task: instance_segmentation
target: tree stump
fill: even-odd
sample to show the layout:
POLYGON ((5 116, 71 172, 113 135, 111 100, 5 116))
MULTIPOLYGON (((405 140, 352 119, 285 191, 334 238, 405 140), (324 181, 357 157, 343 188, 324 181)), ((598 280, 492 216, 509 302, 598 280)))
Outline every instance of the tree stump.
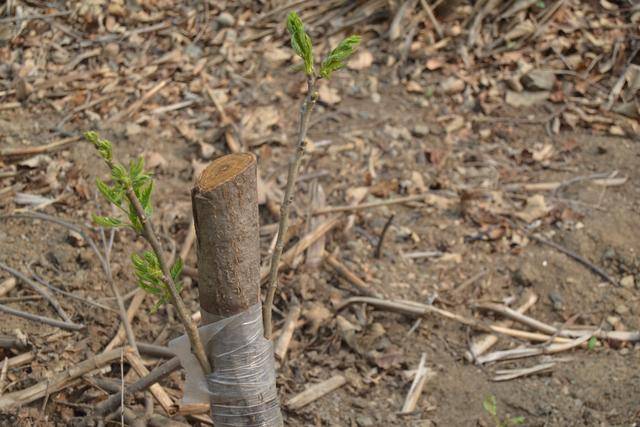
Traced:
POLYGON ((205 346, 213 371, 207 378, 207 387, 211 401, 212 417, 215 425, 282 427, 282 422, 275 380, 275 367, 272 342, 264 338, 260 297, 260 256, 256 158, 250 153, 236 153, 216 159, 200 175, 192 192, 192 203, 197 242, 199 296, 203 323, 216 330, 205 346))

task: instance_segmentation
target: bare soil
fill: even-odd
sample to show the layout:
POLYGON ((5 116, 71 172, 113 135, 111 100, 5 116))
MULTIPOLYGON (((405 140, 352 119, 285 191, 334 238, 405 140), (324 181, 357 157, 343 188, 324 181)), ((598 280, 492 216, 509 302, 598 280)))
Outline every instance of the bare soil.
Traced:
MULTIPOLYGON (((380 60, 368 69, 343 71, 330 82, 343 100, 334 104, 319 102, 310 132, 311 149, 301 175, 317 173, 330 205, 344 205, 352 189, 366 187, 368 202, 430 191, 451 202, 448 206, 408 203, 359 211, 328 235, 326 247, 384 297, 429 303, 488 323, 498 319, 472 309, 477 301, 506 302, 513 305, 529 291, 540 298, 528 314, 551 325, 594 325, 610 331, 613 327, 640 330, 640 242, 636 234, 640 227, 640 147, 636 138, 605 135, 589 128, 566 129, 550 136, 545 128, 547 111, 536 107, 520 109, 501 104, 486 120, 478 120, 473 95, 418 94, 406 91, 395 75, 399 69, 380 60), (536 232, 605 269, 616 281, 633 276, 626 286, 613 285, 561 252, 527 237, 536 232), (542 194, 548 210, 527 222, 518 217, 534 194, 542 194), (535 192, 508 188, 513 183, 565 182, 558 191, 535 192), (618 185, 603 186, 588 177, 596 173, 615 172, 628 180, 618 185), (394 215, 378 260, 373 256, 382 229, 390 216, 394 215), (442 256, 410 259, 404 255, 420 251, 439 251, 442 256), (446 125, 459 116, 463 121, 461 128, 447 132, 446 125), (484 270, 486 274, 460 291, 457 287, 484 270)), ((334 311, 341 301, 359 293, 326 265, 311 267, 303 264, 283 272, 275 317, 277 331, 294 295, 303 303, 302 317, 285 362, 279 365, 278 385, 283 403, 312 384, 338 374, 346 375, 348 384, 296 412, 284 409, 287 426, 493 426, 482 404, 486 396, 495 395, 501 417, 524 416, 526 426, 630 426, 640 424, 640 344, 599 341, 593 349, 579 348, 562 354, 477 366, 463 358, 476 332, 455 322, 430 315, 420 320, 356 305, 339 313, 334 311), (424 352, 431 374, 415 413, 399 415, 415 369, 424 352), (548 372, 503 382, 492 382, 496 369, 532 366, 549 359, 559 362, 548 372), (338 314, 359 329, 356 335, 360 352, 348 344, 335 318, 338 314), (318 316, 319 307, 328 310, 331 316, 318 316)), ((86 243, 64 228, 48 222, 12 217, 27 206, 15 204, 16 191, 61 199, 39 210, 62 219, 92 227, 92 213, 108 211, 93 186, 94 178, 108 176, 89 143, 78 142, 29 164, 1 158, 7 169, 15 164, 16 177, 0 178, 1 188, 18 185, 9 196, 0 196, 0 261, 26 273, 28 266, 52 284, 79 296, 116 307, 98 261, 86 243)), ((121 160, 143 154, 155 169, 154 218, 168 249, 180 250, 191 219, 190 191, 197 168, 207 163, 199 144, 177 135, 174 123, 160 121, 157 126, 103 125, 102 135, 111 139, 121 160)), ((8 392, 22 389, 101 352, 119 326, 117 312, 100 310, 61 295, 60 300, 76 322, 88 325, 83 332, 72 333, 3 314, 0 334, 15 335, 17 329, 27 336, 36 357, 30 364, 10 370, 8 392)), ((292 151, 303 77, 260 63, 260 72, 229 99, 239 120, 263 107, 273 108, 279 115, 268 140, 248 140, 259 161, 260 176, 270 189, 284 189, 287 160, 292 151)), ((84 382, 0 418, 0 425, 70 425, 90 413, 89 406, 106 395, 84 382)), ((41 145, 57 139, 48 131, 65 115, 45 107, 0 110, 0 149, 41 145)), ((149 313, 154 301, 148 297, 133 323, 138 340, 162 344, 183 333, 171 306, 149 313)), ((146 246, 130 232, 118 231, 113 247, 112 266, 123 295, 137 288, 129 258, 146 246)), ((5 301, 9 306, 55 318, 55 312, 41 300, 5 301)), ((302 180, 297 194, 295 216, 305 217, 312 180, 302 180)), ((197 281, 187 278, 183 296, 192 312, 198 311, 197 281)), ((184 373, 176 372, 162 384, 179 398, 184 373)), ((493 350, 535 345, 502 336, 493 350)), ((96 124, 78 119, 66 126, 69 132, 83 131, 96 124)), ((3 299, 34 295, 21 283, 3 299)), ((276 221, 265 205, 260 206, 262 226, 276 221)), ((267 262, 272 235, 262 236, 263 264, 267 262)), ((222 140, 214 140, 215 157, 229 151, 222 140)), ((426 77, 436 83, 446 77, 435 72, 426 77)), ((196 105, 190 109, 190 119, 201 115, 196 105)), ((119 378, 119 364, 113 364, 111 376, 119 378)), ((197 265, 193 249, 186 264, 197 265)), ((0 359, 15 353, 0 349, 0 359)), ((0 270, 0 282, 10 276, 0 270)))

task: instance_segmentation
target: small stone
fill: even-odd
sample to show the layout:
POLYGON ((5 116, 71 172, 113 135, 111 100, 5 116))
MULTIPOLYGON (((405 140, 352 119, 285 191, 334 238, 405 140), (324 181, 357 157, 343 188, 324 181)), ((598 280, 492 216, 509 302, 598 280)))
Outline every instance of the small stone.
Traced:
POLYGON ((142 127, 136 123, 130 122, 128 123, 127 123, 125 132, 127 137, 132 137, 138 135, 142 132, 142 127))
POLYGON ((615 307, 615 312, 620 315, 625 315, 629 313, 629 308, 625 305, 621 304, 615 307))
POLYGON ((109 43, 104 46, 104 53, 108 56, 112 58, 115 58, 119 54, 120 48, 118 43, 109 43))
POLYGON ((481 139, 486 140, 491 136, 491 129, 487 128, 483 129, 481 129, 479 133, 481 138, 481 139))
POLYGON ((620 280, 620 285, 625 288, 633 288, 635 285, 635 279, 633 275, 627 275, 620 280))
POLYGON ((227 12, 223 12, 216 18, 216 22, 217 22, 223 27, 230 27, 234 25, 235 24, 235 20, 233 16, 229 13, 227 12))
POLYGON ((356 424, 360 427, 371 427, 375 425, 375 422, 373 418, 369 416, 365 415, 360 415, 356 416, 356 424))
POLYGON ((547 91, 539 92, 522 92, 520 93, 508 90, 506 93, 505 102, 510 105, 514 107, 529 107, 538 104, 542 103, 548 99, 551 93, 547 91))
POLYGON ((371 94, 371 98, 372 102, 377 104, 381 102, 381 96, 379 93, 375 92, 371 94))
POLYGON ((522 82, 527 89, 535 91, 546 90, 552 90, 556 80, 556 76, 552 70, 548 70, 534 69, 521 78, 522 82))
POLYGON ((561 310, 563 307, 563 300, 561 296, 561 295, 554 291, 551 291, 548 296, 550 301, 551 301, 555 310, 561 310))
POLYGON ((389 125, 385 125, 384 129, 384 133, 388 135, 391 139, 398 140, 402 139, 405 140, 411 140, 411 134, 407 128, 403 127, 397 127, 389 125))
POLYGON ((430 130, 428 126, 424 124, 417 124, 413 127, 412 132, 413 134, 418 137, 423 137, 429 134, 430 130))
POLYGON ((185 49, 185 53, 192 59, 199 59, 202 55, 204 50, 195 44, 188 44, 185 49))
POLYGON ((445 79, 441 84, 442 91, 446 94, 454 94, 462 92, 465 88, 466 84, 463 80, 453 77, 448 77, 450 78, 445 79))

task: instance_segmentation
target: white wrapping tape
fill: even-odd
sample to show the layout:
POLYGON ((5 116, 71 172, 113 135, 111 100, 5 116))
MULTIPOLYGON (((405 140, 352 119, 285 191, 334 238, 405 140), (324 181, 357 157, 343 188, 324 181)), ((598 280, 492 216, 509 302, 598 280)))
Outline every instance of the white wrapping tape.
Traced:
POLYGON ((173 340, 168 344, 176 352, 186 373, 183 404, 210 403, 213 422, 216 427, 254 426, 259 427, 282 426, 282 421, 276 387, 275 366, 272 341, 264 339, 261 304, 256 304, 244 312, 201 327, 198 330, 207 352, 213 355, 213 372, 206 377, 191 350, 188 338, 185 334, 173 340))

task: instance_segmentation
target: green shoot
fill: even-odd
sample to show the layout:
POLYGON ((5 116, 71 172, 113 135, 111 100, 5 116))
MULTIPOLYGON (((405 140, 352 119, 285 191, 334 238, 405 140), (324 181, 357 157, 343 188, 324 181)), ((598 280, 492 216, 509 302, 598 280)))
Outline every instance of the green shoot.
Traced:
POLYGON ((154 251, 145 251, 141 256, 134 253, 131 257, 139 288, 158 299, 151 311, 153 312, 169 301, 176 307, 180 319, 190 339, 194 353, 205 373, 210 372, 210 366, 200 338, 180 295, 183 286, 178 282, 182 269, 182 262, 179 258, 170 268, 163 255, 163 251, 150 220, 152 212, 151 196, 153 191, 153 181, 150 173, 144 170, 144 162, 142 157, 130 162, 128 168, 114 161, 112 145, 110 141, 100 138, 96 132, 85 132, 85 138, 92 143, 111 171, 111 184, 106 183, 99 179, 95 180, 98 190, 109 203, 117 208, 124 214, 119 217, 93 215, 94 222, 103 227, 129 227, 150 244, 154 251))
POLYGON ((320 69, 320 76, 323 78, 329 78, 333 72, 342 68, 346 65, 346 61, 354 52, 361 40, 360 36, 353 35, 346 38, 333 50, 329 54, 322 63, 320 69))
POLYGON ((267 285, 267 294, 263 308, 264 336, 270 340, 272 336, 272 310, 278 279, 278 270, 284 245, 284 237, 287 232, 289 224, 289 213, 294 194, 295 186, 302 158, 306 151, 306 136, 310 123, 311 113, 317 100, 317 81, 322 78, 330 78, 332 73, 344 67, 347 59, 351 56, 361 41, 360 36, 350 36, 345 39, 333 50, 328 55, 321 64, 319 74, 316 74, 314 65, 313 50, 311 39, 305 31, 303 22, 296 12, 290 12, 287 18, 287 28, 291 36, 291 45, 296 54, 303 59, 305 73, 307 77, 307 94, 300 108, 300 124, 295 151, 290 160, 286 186, 281 207, 281 213, 276 243, 272 256, 267 285))
POLYGON ((303 59, 304 67, 301 67, 307 76, 314 78, 330 78, 332 73, 342 68, 346 65, 346 60, 353 54, 360 43, 362 37, 354 35, 349 36, 342 41, 336 48, 332 50, 326 58, 322 61, 318 76, 315 72, 312 43, 310 36, 306 32, 302 21, 296 12, 290 12, 287 18, 287 29, 291 37, 291 45, 295 53, 303 59))
POLYGON ((498 414, 497 407, 497 401, 495 395, 488 395, 483 401, 483 407, 485 410, 491 417, 496 427, 508 427, 512 426, 521 425, 525 423, 525 418, 521 416, 513 417, 506 417, 503 421, 498 414))
POLYGON ((296 12, 292 12, 288 14, 287 23, 287 29, 291 36, 291 45, 296 54, 303 59, 305 72, 309 76, 314 75, 314 69, 311 37, 305 32, 303 23, 296 12))
MULTIPOLYGON (((131 161, 128 168, 114 162, 111 142, 105 139, 100 138, 96 132, 85 132, 85 138, 94 145, 103 159, 111 170, 112 185, 108 184, 96 178, 96 186, 105 199, 124 213, 128 221, 115 217, 93 215, 93 219, 96 224, 105 228, 114 227, 129 227, 141 236, 144 232, 144 227, 131 200, 126 197, 127 188, 131 188, 138 199, 148 220, 152 213, 151 198, 153 183, 150 173, 144 171, 144 161, 142 157, 131 161)), ((154 313, 159 307, 170 300, 170 294, 163 281, 163 275, 157 255, 147 250, 142 257, 136 254, 131 255, 136 274, 139 280, 138 285, 148 293, 160 299, 153 308, 154 313)), ((178 259, 171 269, 171 277, 176 281, 182 269, 182 262, 178 259), (179 274, 173 274, 175 270, 179 274)), ((176 282, 176 286, 179 293, 182 286, 176 282)))

